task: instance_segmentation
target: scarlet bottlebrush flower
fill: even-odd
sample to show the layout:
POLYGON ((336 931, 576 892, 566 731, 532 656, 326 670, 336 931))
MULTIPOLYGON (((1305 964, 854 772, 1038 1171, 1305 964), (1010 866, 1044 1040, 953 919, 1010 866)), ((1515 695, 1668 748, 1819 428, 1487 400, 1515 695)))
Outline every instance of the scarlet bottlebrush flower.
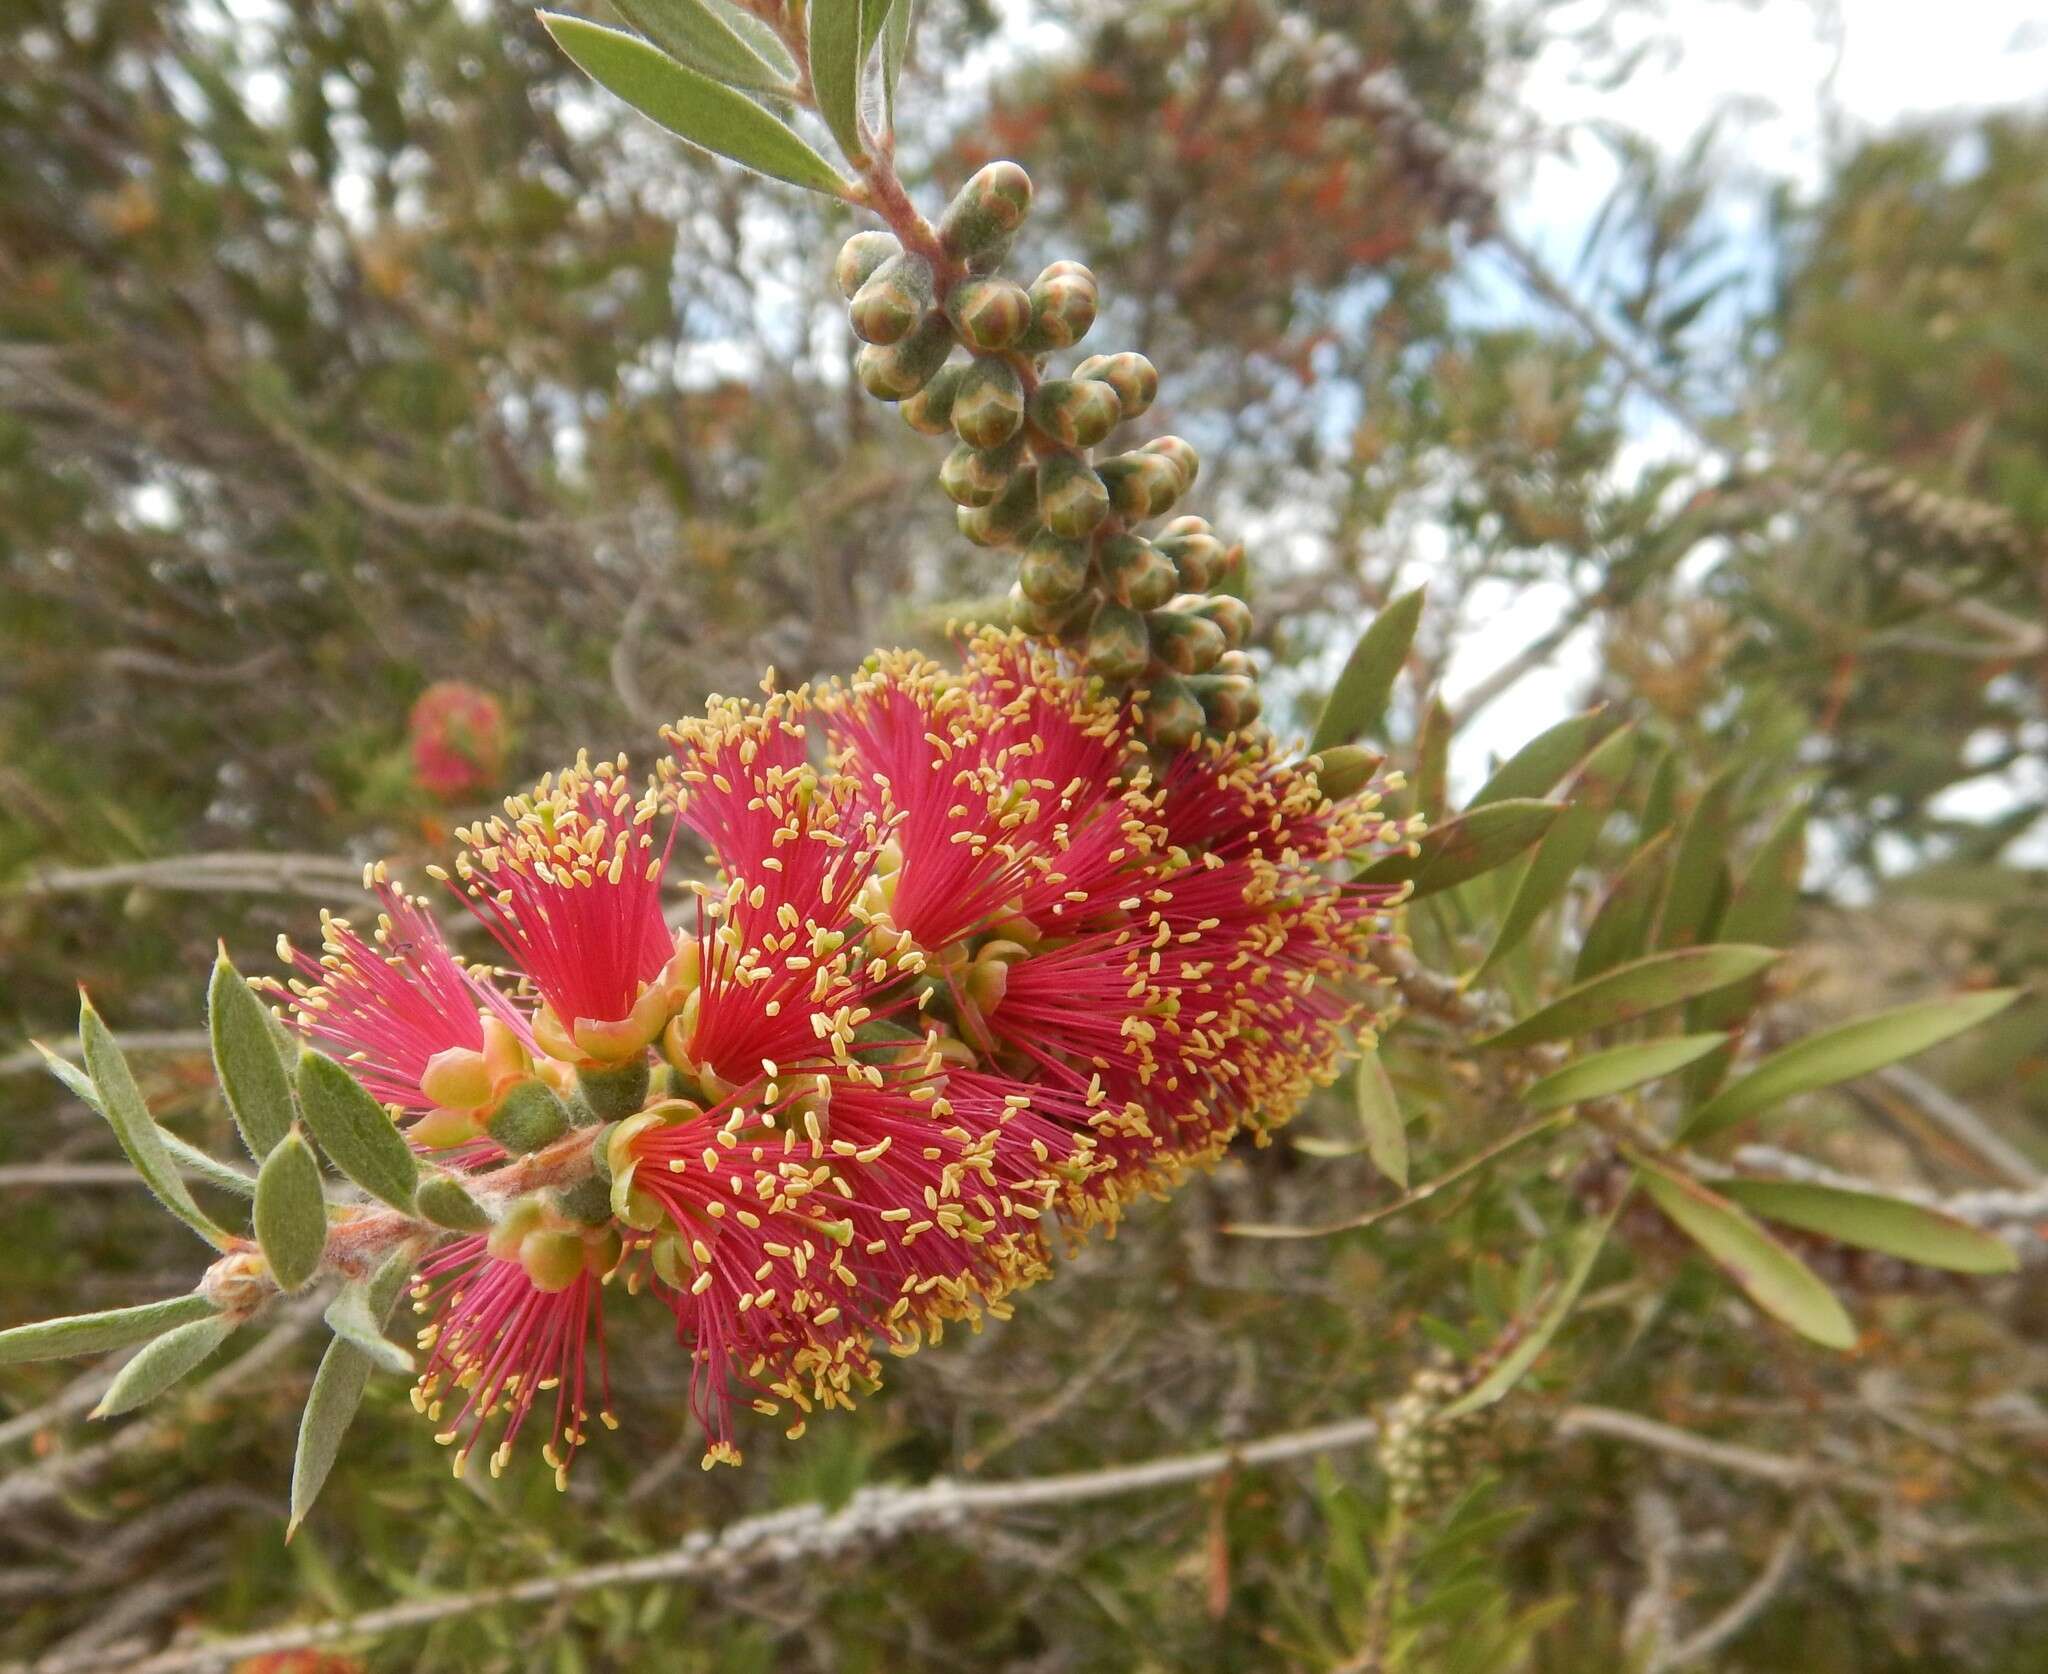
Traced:
POLYGON ((449 680, 430 684, 415 702, 410 715, 411 755, 415 783, 435 797, 452 800, 485 791, 498 782, 503 766, 505 731, 501 707, 491 694, 465 682, 449 680))

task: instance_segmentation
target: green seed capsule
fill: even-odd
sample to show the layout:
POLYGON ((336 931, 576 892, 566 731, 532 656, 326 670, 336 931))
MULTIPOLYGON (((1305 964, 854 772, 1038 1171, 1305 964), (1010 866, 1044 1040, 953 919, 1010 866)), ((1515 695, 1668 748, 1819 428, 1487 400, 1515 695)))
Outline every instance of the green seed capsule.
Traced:
POLYGON ((972 350, 999 351, 1009 349, 1020 340, 1031 323, 1032 307, 1026 291, 1011 280, 977 277, 954 286, 947 299, 946 309, 960 340, 972 350))
POLYGON ((1158 373, 1147 358, 1134 352, 1125 352, 1114 355, 1090 357, 1079 364, 1071 375, 1077 379, 1098 379, 1109 384, 1116 390, 1124 419, 1134 419, 1150 408, 1156 399, 1158 390, 1158 373))
POLYGON ((1089 536, 1109 512, 1109 495, 1103 480, 1086 462, 1070 454, 1060 454, 1041 462, 1038 475, 1039 508, 1045 524, 1053 533, 1064 538, 1079 539, 1089 536))
POLYGON ((900 243, 886 232, 870 230, 855 234, 843 245, 835 261, 834 279, 842 297, 850 302, 862 287, 885 262, 902 253, 900 243))
POLYGON ((1181 493, 1185 493, 1194 486, 1199 470, 1199 455, 1190 443, 1177 436, 1167 435, 1145 442, 1140 451, 1160 455, 1173 464, 1181 479, 1181 493))
POLYGON ((1179 589, 1173 563, 1141 536, 1120 532, 1098 542, 1097 561, 1104 583, 1119 601, 1140 611, 1154 610, 1166 604, 1179 589))
POLYGON ((922 258, 904 254, 889 259, 866 281, 849 304, 849 319, 856 336, 870 344, 891 344, 901 341, 914 329, 931 306, 935 283, 931 268, 922 258))
POLYGON ((1090 564, 1090 550, 1083 542, 1063 539, 1043 529, 1030 541, 1019 566, 1018 585, 1022 593, 1034 606, 1065 607, 1086 587, 1090 564))
POLYGON ((1021 379, 1015 367, 1007 359, 979 358, 966 368, 951 408, 951 426, 961 441, 977 448, 993 448, 1005 443, 1018 433, 1024 419, 1025 401, 1021 379))
POLYGON ((1031 352, 1070 347, 1082 339, 1095 322, 1099 298, 1095 276, 1082 263, 1061 260, 1044 269, 1030 287, 1031 323, 1023 344, 1031 352))
POLYGON ((1048 436, 1068 447, 1091 447, 1103 440, 1121 419, 1121 410, 1114 390, 1098 380, 1051 379, 1041 383, 1033 395, 1030 409, 1033 422, 1048 436))
POLYGON ((945 210, 937 229, 941 245, 955 258, 970 257, 1014 233, 1028 213, 1032 198, 1031 181, 1021 165, 1004 159, 984 166, 964 185, 945 210))
POLYGON ((865 345, 856 357, 856 374, 865 389, 880 400, 903 401, 921 390, 941 368, 954 343, 948 326, 942 315, 935 311, 926 315, 904 339, 892 345, 865 345))
POLYGON ((911 428, 923 434, 935 436, 950 433, 952 406, 968 368, 964 365, 948 365, 942 367, 921 390, 901 403, 899 411, 911 428))
POLYGON ((1141 723, 1148 741, 1159 748, 1176 749, 1190 745, 1200 733, 1207 719, 1201 703, 1186 681, 1168 673, 1152 680, 1142 706, 1141 723))
POLYGON ((1144 618, 1136 611, 1117 603, 1105 603, 1095 613, 1088 631, 1083 659, 1089 670, 1107 680, 1119 683, 1131 680, 1143 673, 1149 662, 1149 651, 1144 618))
POLYGON ((1221 733, 1242 731, 1255 723, 1261 713, 1262 705, 1256 682, 1241 675, 1212 674, 1196 677, 1188 682, 1202 706, 1209 729, 1221 733))
POLYGON ((1152 653, 1163 666, 1180 674, 1204 673, 1212 669, 1227 648, 1222 630, 1213 622, 1175 610, 1155 610, 1146 617, 1152 653))
POLYGON ((954 448, 942 465, 939 476, 942 489, 957 506, 976 508, 994 505, 1010 485, 1022 459, 1022 447, 1015 444, 990 450, 978 449, 964 442, 954 448))
POLYGON ((1252 613, 1243 600, 1227 593, 1208 597, 1183 596, 1174 601, 1175 608, 1215 624, 1222 633, 1227 650, 1235 650, 1243 645, 1250 636, 1253 624, 1252 613))

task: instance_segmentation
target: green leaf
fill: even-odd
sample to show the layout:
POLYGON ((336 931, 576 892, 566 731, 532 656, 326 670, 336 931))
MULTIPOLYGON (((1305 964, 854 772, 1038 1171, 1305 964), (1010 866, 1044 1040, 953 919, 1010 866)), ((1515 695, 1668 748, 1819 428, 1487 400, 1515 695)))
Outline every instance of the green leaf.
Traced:
POLYGON ((1358 881, 1390 885, 1413 880, 1411 899, 1453 888, 1508 862, 1541 839, 1564 809, 1563 803, 1517 800, 1494 803, 1458 816, 1426 831, 1415 845, 1415 853, 1399 852, 1376 861, 1356 874, 1358 881))
POLYGON ((892 131, 895 124, 896 94, 902 68, 906 58, 914 19, 915 0, 894 0, 888 10, 883 33, 883 83, 885 120, 892 131))
POLYGON ((400 1375, 411 1375, 416 1367, 412 1355, 384 1336, 394 1304, 413 1268, 417 1246, 409 1246, 394 1253, 371 1278, 354 1280, 342 1288, 323 1316, 331 1332, 362 1350, 377 1366, 400 1375))
POLYGON ((1674 828, 1681 767, 1677 751, 1667 747, 1658 758, 1652 771, 1640 820, 1640 835, 1645 841, 1674 828))
MULTIPOLYGON (((255 1178, 219 1161, 168 1130, 158 1126, 158 1135, 174 1163, 185 1172, 200 1176, 211 1184, 244 1197, 253 1197, 255 1178)), ((77 1098, 105 1118, 105 1108, 90 1080, 80 1069, 39 1042, 29 1044, 42 1056, 47 1068, 77 1098)))
POLYGON ((1653 954, 1604 973, 1567 991, 1538 1012, 1474 1044, 1489 1047, 1516 1047, 1567 1038, 1633 1021, 1756 972, 1780 956, 1774 949, 1737 944, 1716 944, 1653 954))
POLYGON ((417 1159, 383 1106, 336 1061, 310 1048, 302 1051, 298 1081, 305 1123, 336 1168, 354 1184, 392 1207, 410 1214, 419 1175, 417 1159))
POLYGON ((1360 1056, 1355 1076, 1355 1102, 1368 1153, 1376 1168, 1405 1192, 1409 1183, 1409 1158, 1404 1121, 1381 1055, 1375 1050, 1360 1056))
POLYGON ((0 1331, 0 1366, 103 1352, 151 1338, 167 1329, 211 1316, 218 1311, 210 1300, 196 1293, 151 1303, 89 1314, 41 1321, 0 1331))
POLYGON ((291 1488, 287 1540, 306 1517, 328 1477, 378 1359, 357 1338, 354 1328, 359 1323, 391 1354, 403 1354, 381 1336, 411 1270, 418 1246, 408 1245, 392 1253, 366 1285, 351 1284, 327 1311, 328 1324, 338 1332, 322 1359, 305 1408, 297 1440, 291 1488), (352 1291, 360 1298, 360 1312, 342 1307, 352 1291), (351 1330, 345 1333, 335 1320, 338 1311, 351 1330))
POLYGON ((1700 1058, 1724 1043, 1725 1037, 1718 1033, 1684 1035, 1621 1046, 1591 1054, 1568 1064, 1537 1081, 1523 1094, 1523 1102, 1535 1111, 1556 1108, 1616 1094, 1670 1074, 1700 1058))
POLYGON ((1926 1266, 1965 1273, 1985 1274, 2015 1271, 2017 1254, 1999 1238, 1944 1213, 1879 1194, 1803 1182, 1752 1179, 1723 1181, 1719 1188, 1726 1197, 1761 1216, 1856 1247, 1874 1250, 1926 1266))
POLYGON ((1479 1382, 1438 1414, 1438 1423, 1452 1420, 1497 1402, 1515 1386, 1540 1357, 1572 1311, 1625 1204, 1625 1195, 1601 1220, 1586 1227, 1580 1237, 1576 1255, 1564 1279, 1539 1318, 1509 1352, 1479 1382))
POLYGON ((95 1418, 117 1416, 141 1406, 171 1388, 211 1356, 237 1328, 237 1321, 215 1313, 176 1327, 148 1344, 126 1363, 91 1414, 95 1418))
POLYGON ((863 16, 874 0, 810 0, 809 43, 811 74, 818 110, 848 160, 857 161, 864 157, 859 118, 860 93, 866 59, 865 47, 871 44, 863 16))
POLYGON ((1544 913, 1561 897, 1590 853, 1627 777, 1638 743, 1632 724, 1616 730, 1587 756, 1574 780, 1571 804, 1545 835, 1515 889, 1492 946, 1474 974, 1475 981, 1520 944, 1544 913))
POLYGON ((150 1189, 170 1211, 216 1248, 226 1248, 230 1237, 201 1211, 181 1178, 116 1039, 91 1004, 81 995, 80 1035, 86 1071, 97 1096, 96 1106, 114 1131, 127 1156, 150 1189))
POLYGON ((1664 1215, 1723 1269, 1760 1309, 1823 1346, 1845 1350, 1855 1345, 1855 1328, 1839 1301, 1813 1272, 1744 1211, 1692 1179, 1647 1156, 1633 1155, 1645 1188, 1664 1215))
POLYGON ((293 1092, 287 1070, 277 1051, 268 1009, 231 963, 223 946, 218 955, 208 993, 208 1024, 216 1075, 246 1148, 260 1164, 289 1131, 294 1117, 293 1092))
POLYGON ((666 55, 728 84, 786 96, 796 91, 792 81, 763 58, 721 14, 699 0, 613 0, 620 13, 666 55))
POLYGON ((591 78, 682 139, 757 171, 824 194, 845 198, 852 188, 795 132, 749 98, 674 60, 637 36, 563 15, 543 12, 540 19, 562 50, 591 78))
POLYGON ((2021 990, 2007 989, 1966 994, 1908 1005, 1858 1019, 1807 1038, 1777 1052, 1734 1081, 1690 1116, 1682 1136, 1702 1139, 1791 1097, 1852 1079, 1914 1055, 1981 1023, 2012 1005, 2021 990))
POLYGON ((1441 818, 1447 805, 1448 755, 1455 722, 1440 696, 1432 696, 1424 714, 1416 747, 1416 763, 1413 781, 1414 807, 1432 824, 1441 818))
POLYGON ((416 1191, 414 1202, 417 1213, 437 1226, 460 1232, 481 1231, 492 1224, 490 1215, 452 1175, 435 1173, 422 1180, 416 1191))
POLYGON ((1737 763, 1723 770, 1706 786, 1679 836, 1657 930, 1657 945, 1665 949, 1697 945, 1714 932, 1715 907, 1726 898, 1726 855, 1732 832, 1734 793, 1743 764, 1737 763))
POLYGON ((1503 800, 1544 797, 1584 755, 1603 709, 1596 708, 1570 717, 1541 733, 1502 764, 1468 802, 1466 811, 1503 800))
POLYGON ((1419 588, 1394 600, 1374 618, 1353 649, 1327 700, 1308 747, 1311 753, 1348 743, 1380 727, 1396 678, 1407 656, 1419 623, 1425 589, 1419 588))
POLYGON ((298 1132, 290 1131, 271 1151, 258 1175, 253 1214, 255 1235, 279 1287, 287 1293, 301 1288, 317 1272, 327 1237, 327 1215, 321 1169, 312 1148, 298 1132))
POLYGON ((1650 918, 1662 886, 1663 868, 1673 838, 1668 830, 1649 839, 1631 857, 1601 903, 1585 935, 1573 972, 1575 979, 1583 982, 1614 966, 1642 955, 1647 945, 1650 918))

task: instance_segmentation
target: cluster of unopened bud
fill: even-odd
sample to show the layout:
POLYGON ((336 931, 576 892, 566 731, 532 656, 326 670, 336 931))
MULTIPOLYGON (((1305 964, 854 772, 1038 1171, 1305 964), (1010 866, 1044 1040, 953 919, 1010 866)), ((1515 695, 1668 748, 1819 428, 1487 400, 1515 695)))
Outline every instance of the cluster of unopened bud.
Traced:
POLYGON ((560 1292, 586 1274, 599 1279, 616 1267, 623 1252, 623 1241, 604 1213, 604 1194, 575 1189, 523 1198, 508 1207, 497 1220, 486 1238, 490 1255, 499 1260, 519 1262, 534 1285, 543 1292, 560 1292), (599 1213, 594 1220, 588 1212, 595 1206, 599 1213))
POLYGON ((1031 205, 1032 185, 1022 168, 1008 161, 987 165, 962 188, 936 226, 934 248, 920 255, 884 231, 857 233, 841 250, 835 272, 860 349, 856 374, 870 394, 897 404, 914 430, 956 438, 939 474, 963 534, 977 545, 1021 551, 1010 604, 1015 625, 1062 645, 1113 689, 1139 691, 1146 735, 1161 748, 1184 746, 1205 730, 1224 733, 1252 727, 1261 705, 1245 646, 1252 620, 1243 599, 1217 589, 1239 571, 1243 548, 1224 544, 1204 519, 1182 515, 1147 536, 1139 527, 1168 516, 1195 484, 1200 459, 1188 441, 1168 435, 1099 459, 1094 453, 1120 424, 1143 416, 1158 396, 1158 373, 1134 352, 1088 356, 1062 376, 1049 376, 1051 353, 1077 345, 1095 322, 1099 298, 1095 276, 1079 262, 1056 261, 1025 286, 997 274, 1031 205))
POLYGON ((1418 1372, 1386 1412, 1378 1438, 1377 1459, 1387 1479, 1390 1503, 1409 1519, 1424 1517, 1443 1506, 1474 1474, 1478 1449, 1473 1445, 1485 1424, 1485 1409, 1448 1419, 1443 1411, 1469 1387, 1469 1377, 1446 1365, 1433 1365, 1418 1372))
POLYGON ((2018 521, 2003 507, 1942 493, 1861 453, 1847 451, 1831 460, 1793 454, 1792 466, 1824 493, 1845 499, 1856 518, 1873 539, 1903 547, 1908 553, 1937 552, 1989 566, 2024 565, 2037 554, 2018 521))

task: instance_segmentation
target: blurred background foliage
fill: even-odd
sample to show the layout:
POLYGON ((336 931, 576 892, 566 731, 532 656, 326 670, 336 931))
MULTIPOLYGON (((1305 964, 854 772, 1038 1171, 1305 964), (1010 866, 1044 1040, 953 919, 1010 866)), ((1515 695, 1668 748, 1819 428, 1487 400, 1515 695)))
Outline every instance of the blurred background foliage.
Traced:
MULTIPOLYGON (((375 857, 418 868, 458 821, 578 749, 649 751, 657 724, 760 677, 841 671, 883 641, 929 643, 1004 582, 929 489, 930 451, 849 384, 850 343, 827 273, 848 216, 701 158, 586 89, 526 12, 455 0, 216 6, 200 0, 5 0, 0 113, 0 1029, 5 1321, 153 1297, 194 1254, 110 1171, 108 1135, 14 1048, 66 1032, 78 980, 133 1039, 166 1119, 194 1139, 227 1131, 191 1032, 216 936, 253 972, 375 857)), ((927 205, 995 155, 1024 161, 1041 192, 1017 265, 1079 256, 1103 279, 1102 345, 1145 351, 1168 375, 1156 421, 1202 447, 1199 506, 1248 536, 1278 725, 1303 729, 1364 620, 1420 580, 1430 601, 1379 738, 1432 814, 1532 672, 1562 668, 1643 742, 1553 907, 1482 983, 1516 1013, 1567 983, 1612 902, 1656 898, 1677 830, 1711 807, 1718 920, 1790 808, 1809 807, 1803 885, 1764 938, 1796 950, 1746 997, 1763 1046, 1886 1004, 2028 980, 2048 949, 2048 122, 2020 113, 1883 135, 1843 151, 1818 195, 1778 194, 1760 240, 1731 245, 1712 146, 1674 162, 1638 145, 1576 274, 1551 275, 1501 225, 1534 124, 1511 95, 1550 18, 1430 0, 1046 0, 924 7, 900 145, 927 205), (1460 638, 1521 619, 1497 665, 1446 690, 1460 638)), ((1856 1301, 1862 1352, 1829 1358, 1759 1319, 1652 1224, 1630 1215, 1534 1385, 1460 1439, 1454 1492, 1391 1548, 1387 1477, 1353 1455, 1105 1505, 1057 1506, 701 1589, 668 1585, 486 1612, 349 1651, 373 1669, 1350 1668, 1377 1641, 1409 1668, 2039 1669, 2048 1478, 2040 1288, 1813 1257, 1856 1301), (1798 1463, 1807 1476, 1771 1482, 1583 1418, 1606 1410, 1798 1463)), ((266 1362, 103 1441, 60 1365, 7 1374, 0 1645, 111 1666, 172 1633, 311 1619, 657 1549, 688 1530, 874 1482, 1055 1473, 1258 1436, 1385 1406, 1442 1347, 1470 1355, 1527 1314, 1605 1181, 1583 1158, 1526 1152, 1372 1228, 1301 1242, 1231 1237, 1231 1225, 1338 1221, 1392 1202, 1341 1088, 1302 1123, 1312 1145, 1245 1152, 1023 1301, 1015 1322, 908 1363, 869 1410, 702 1478, 669 1361, 614 1335, 624 1425, 558 1500, 542 1469, 453 1484, 396 1387, 377 1391, 313 1525, 281 1546, 282 1491, 313 1353, 284 1330, 266 1362)), ((1854 1176, 1934 1192, 2039 1189, 2048 1105, 2048 1000, 2037 994, 1917 1066, 1808 1100, 1804 1148, 1854 1176)), ((1420 1182, 1506 1133, 1514 1105, 1455 1004, 1397 1028, 1384 1053, 1420 1182)), ((1452 974, 1486 960, 1505 893, 1415 911, 1417 951, 1452 974)))

